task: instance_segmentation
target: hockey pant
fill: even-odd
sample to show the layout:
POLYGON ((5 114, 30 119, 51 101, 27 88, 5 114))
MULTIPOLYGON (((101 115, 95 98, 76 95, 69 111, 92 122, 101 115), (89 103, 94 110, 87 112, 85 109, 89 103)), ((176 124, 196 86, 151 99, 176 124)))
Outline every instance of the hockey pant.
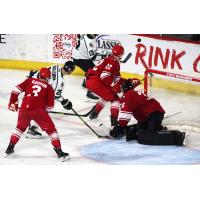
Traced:
POLYGON ((56 148, 61 148, 61 146, 57 131, 54 124, 49 115, 47 111, 43 109, 31 110, 26 110, 20 109, 18 116, 17 126, 16 127, 15 132, 12 133, 10 141, 11 143, 16 144, 29 125, 31 120, 34 120, 41 128, 44 131, 48 134, 51 139, 51 141, 52 145, 56 148))
POLYGON ((120 102, 119 103, 119 98, 116 92, 111 89, 113 88, 105 86, 103 83, 99 78, 95 77, 89 77, 86 82, 86 84, 87 88, 93 92, 100 97, 100 99, 97 103, 96 106, 96 110, 98 114, 104 107, 106 103, 107 102, 111 102, 111 116, 115 117, 116 118, 118 117, 120 102))
POLYGON ((164 117, 164 113, 157 111, 152 113, 145 119, 145 121, 140 123, 140 121, 137 125, 137 128, 140 129, 150 131, 158 131, 162 129, 164 127, 160 124, 162 124, 162 121, 164 117))
POLYGON ((80 68, 85 72, 89 71, 87 70, 94 67, 95 65, 93 61, 91 60, 93 59, 73 59, 74 64, 80 68))

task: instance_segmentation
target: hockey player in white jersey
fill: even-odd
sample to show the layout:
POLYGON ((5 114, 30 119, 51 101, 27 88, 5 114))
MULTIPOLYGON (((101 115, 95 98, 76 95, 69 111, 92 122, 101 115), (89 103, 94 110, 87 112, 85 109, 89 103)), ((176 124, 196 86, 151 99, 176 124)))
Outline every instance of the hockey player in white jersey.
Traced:
MULTIPOLYGON (((51 72, 51 77, 48 81, 49 83, 53 88, 55 92, 55 100, 56 100, 61 103, 64 109, 70 110, 72 107, 72 103, 67 99, 66 99, 62 96, 62 92, 64 88, 64 76, 67 75, 71 74, 74 71, 75 67, 74 63, 71 61, 67 61, 62 68, 60 65, 54 65, 49 67, 49 68, 51 72)), ((38 125, 34 122, 32 122, 27 132, 26 138, 41 138, 42 134, 39 132, 38 131, 38 125)), ((38 77, 39 73, 39 71, 31 71, 28 77, 30 78, 31 77, 35 78, 38 77)))
MULTIPOLYGON (((98 54, 99 56, 99 53, 97 53, 97 45, 96 38, 97 34, 79 34, 78 36, 78 40, 77 44, 75 48, 73 48, 72 54, 72 58, 75 65, 81 68, 85 73, 86 74, 88 70, 89 69, 93 68, 96 64, 94 63, 97 57, 98 54)), ((88 98, 95 99, 99 99, 95 94, 88 90, 86 95, 88 98)), ((85 78, 82 84, 83 87, 86 87, 85 82, 85 78)))

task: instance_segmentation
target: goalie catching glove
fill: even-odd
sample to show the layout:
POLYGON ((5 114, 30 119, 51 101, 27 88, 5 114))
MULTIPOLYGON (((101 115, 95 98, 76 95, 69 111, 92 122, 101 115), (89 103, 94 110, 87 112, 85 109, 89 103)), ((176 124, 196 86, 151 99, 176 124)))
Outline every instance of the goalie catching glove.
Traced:
POLYGON ((124 83, 122 83, 122 91, 125 92, 135 88, 142 83, 141 82, 139 79, 131 78, 127 79, 129 80, 124 81, 124 83))
POLYGON ((134 88, 135 88, 141 84, 141 81, 139 79, 135 78, 129 78, 128 81, 132 83, 133 87, 134 88))
POLYGON ((70 110, 72 107, 72 103, 67 99, 63 99, 63 101, 61 103, 64 109, 70 110))
POLYGON ((14 112, 17 112, 19 108, 18 105, 18 101, 14 103, 13 102, 9 102, 8 109, 14 112))

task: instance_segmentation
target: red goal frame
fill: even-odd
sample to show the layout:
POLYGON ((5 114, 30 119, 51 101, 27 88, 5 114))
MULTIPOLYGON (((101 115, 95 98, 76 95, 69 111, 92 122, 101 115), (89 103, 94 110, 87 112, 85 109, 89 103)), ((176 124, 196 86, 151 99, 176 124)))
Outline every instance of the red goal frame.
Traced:
POLYGON ((148 92, 148 82, 149 74, 153 74, 154 73, 159 75, 163 75, 167 77, 172 77, 181 79, 186 80, 192 81, 195 82, 199 82, 200 84, 200 78, 196 78, 191 76, 183 75, 178 74, 165 71, 163 71, 152 69, 147 69, 144 74, 144 92, 147 96, 148 92))

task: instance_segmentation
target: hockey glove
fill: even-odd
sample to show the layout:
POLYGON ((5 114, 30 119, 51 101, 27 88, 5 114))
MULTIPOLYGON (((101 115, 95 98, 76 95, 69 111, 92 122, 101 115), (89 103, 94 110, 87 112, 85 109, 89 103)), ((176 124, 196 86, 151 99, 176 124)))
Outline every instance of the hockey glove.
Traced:
POLYGON ((121 84, 117 83, 113 85, 112 88, 114 91, 114 92, 119 93, 121 92, 121 84))
POLYGON ((133 84, 134 88, 135 88, 142 83, 141 82, 139 79, 133 78, 129 78, 131 79, 127 79, 133 84))
POLYGON ((64 109, 70 110, 72 108, 72 104, 68 99, 64 99, 61 103, 64 109))
POLYGON ((18 110, 18 102, 12 103, 13 102, 9 102, 8 109, 14 112, 17 112, 18 110))
POLYGON ((115 126, 112 130, 111 129, 109 134, 111 138, 116 139, 120 139, 125 136, 126 128, 127 127, 117 126, 116 127, 115 126))

